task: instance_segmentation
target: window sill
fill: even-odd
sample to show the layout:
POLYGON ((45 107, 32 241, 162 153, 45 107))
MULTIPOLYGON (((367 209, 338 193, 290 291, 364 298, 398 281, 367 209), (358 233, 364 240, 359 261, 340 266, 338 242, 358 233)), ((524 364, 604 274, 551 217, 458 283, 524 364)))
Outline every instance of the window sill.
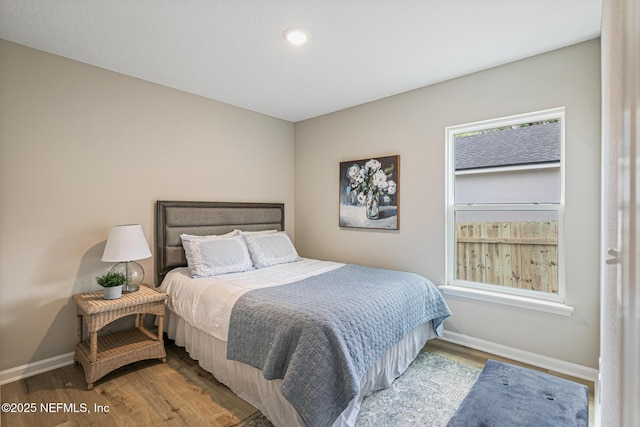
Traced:
POLYGON ((458 297, 474 299, 494 303, 512 306, 570 317, 574 311, 573 307, 560 303, 541 300, 519 296, 505 294, 475 289, 452 285, 444 285, 439 287, 443 294, 458 297))

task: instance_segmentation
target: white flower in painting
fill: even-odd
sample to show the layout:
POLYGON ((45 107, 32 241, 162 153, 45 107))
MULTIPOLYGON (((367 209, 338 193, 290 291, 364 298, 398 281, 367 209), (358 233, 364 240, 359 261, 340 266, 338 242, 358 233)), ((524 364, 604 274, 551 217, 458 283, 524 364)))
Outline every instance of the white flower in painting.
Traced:
POLYGON ((374 159, 372 159, 365 163, 365 168, 372 172, 376 172, 377 171, 381 168, 381 164, 378 160, 374 159))
POLYGON ((384 194, 383 199, 383 203, 387 204, 391 202, 391 198, 388 194, 384 194))
POLYGON ((351 179, 355 178, 359 173, 361 169, 359 165, 357 164, 353 164, 348 170, 348 174, 347 176, 351 179))
POLYGON ((387 194, 392 195, 393 195, 396 193, 397 189, 397 185, 394 180, 390 180, 386 183, 388 184, 387 193, 387 194))
POLYGON ((372 180, 372 186, 375 188, 384 189, 388 185, 387 182, 387 178, 386 173, 382 170, 378 169, 373 175, 372 180))
POLYGON ((363 204, 365 203, 367 198, 366 194, 363 193, 359 193, 357 197, 358 201, 359 204, 363 204))

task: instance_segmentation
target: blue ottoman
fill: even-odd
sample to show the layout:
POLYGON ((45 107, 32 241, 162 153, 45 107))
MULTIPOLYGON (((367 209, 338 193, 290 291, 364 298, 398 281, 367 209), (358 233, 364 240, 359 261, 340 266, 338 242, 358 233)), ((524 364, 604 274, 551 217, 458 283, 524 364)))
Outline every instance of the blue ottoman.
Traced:
POLYGON ((575 426, 588 427, 588 386, 537 371, 500 362, 489 359, 476 381, 448 423, 446 427, 472 427, 489 426, 496 427, 535 426, 562 427, 575 426))

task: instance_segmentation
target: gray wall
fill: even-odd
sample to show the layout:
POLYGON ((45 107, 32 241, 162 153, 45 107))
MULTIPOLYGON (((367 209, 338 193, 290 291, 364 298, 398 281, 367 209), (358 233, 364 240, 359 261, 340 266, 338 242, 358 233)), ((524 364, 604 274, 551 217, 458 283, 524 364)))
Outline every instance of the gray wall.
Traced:
POLYGON ((599 290, 600 116, 600 60, 599 39, 587 42, 456 79, 298 123, 295 127, 295 188, 297 248, 303 256, 413 271, 425 275, 437 284, 444 284, 445 274, 445 127, 562 106, 566 106, 566 281, 567 303, 575 308, 574 313, 568 317, 456 297, 447 297, 454 314, 446 323, 445 329, 494 343, 593 368, 597 367, 599 351, 599 290), (338 228, 338 162, 394 154, 401 155, 400 190, 400 231, 378 231, 338 228))
MULTIPOLYGON (((140 223, 152 248, 155 200, 195 200, 284 202, 286 206, 286 229, 294 238, 294 129, 293 124, 58 57, 0 40, 0 371, 71 352, 75 344, 75 308, 70 297, 75 293, 100 289, 93 278, 113 265, 100 261, 110 226, 125 223, 140 223)), ((153 281, 153 259, 142 261, 149 281, 153 281)))

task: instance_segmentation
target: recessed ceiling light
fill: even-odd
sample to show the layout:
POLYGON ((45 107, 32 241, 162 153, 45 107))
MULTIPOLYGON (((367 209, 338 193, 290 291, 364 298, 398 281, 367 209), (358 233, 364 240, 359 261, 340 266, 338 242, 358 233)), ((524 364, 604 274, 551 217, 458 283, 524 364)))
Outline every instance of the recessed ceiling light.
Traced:
POLYGON ((308 40, 308 36, 306 32, 302 29, 298 28, 289 28, 284 33, 284 38, 292 44, 297 46, 302 45, 308 40))

